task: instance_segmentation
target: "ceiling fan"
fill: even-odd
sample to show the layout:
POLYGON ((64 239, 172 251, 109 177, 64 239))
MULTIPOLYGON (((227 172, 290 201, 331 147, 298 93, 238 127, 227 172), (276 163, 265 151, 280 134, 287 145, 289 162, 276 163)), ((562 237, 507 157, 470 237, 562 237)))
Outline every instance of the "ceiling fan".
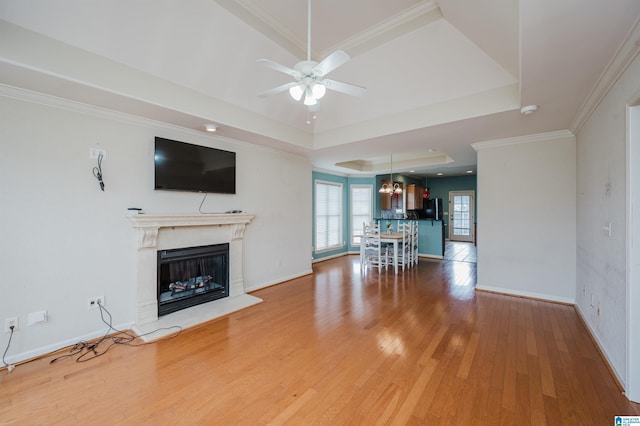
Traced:
POLYGON ((299 101, 304 97, 304 104, 308 106, 310 110, 318 109, 318 100, 324 96, 327 89, 355 96, 361 96, 365 94, 366 88, 325 78, 327 74, 350 60, 350 56, 342 50, 336 50, 319 63, 311 60, 311 0, 308 0, 308 23, 307 46, 307 59, 296 64, 293 69, 267 59, 258 59, 258 64, 292 76, 295 80, 293 81, 258 94, 259 97, 265 97, 288 90, 293 99, 299 101))

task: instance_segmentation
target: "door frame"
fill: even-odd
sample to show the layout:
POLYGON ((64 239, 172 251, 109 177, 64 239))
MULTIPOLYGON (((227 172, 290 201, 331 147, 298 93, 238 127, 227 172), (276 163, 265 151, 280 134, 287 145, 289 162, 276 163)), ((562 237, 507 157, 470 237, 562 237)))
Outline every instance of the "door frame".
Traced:
POLYGON ((448 215, 449 235, 449 241, 475 242, 475 231, 474 227, 475 219, 475 190, 457 190, 455 191, 449 191, 449 202, 448 215), (453 230, 453 221, 454 217, 453 206, 453 198, 457 195, 468 195, 470 198, 470 211, 469 226, 470 232, 468 238, 454 237, 453 230))

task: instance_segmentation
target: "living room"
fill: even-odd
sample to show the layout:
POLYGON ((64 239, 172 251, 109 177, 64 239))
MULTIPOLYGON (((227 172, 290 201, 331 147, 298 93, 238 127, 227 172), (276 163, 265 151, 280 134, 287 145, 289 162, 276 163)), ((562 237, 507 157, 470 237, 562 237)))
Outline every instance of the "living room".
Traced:
MULTIPOLYGON (((137 232, 126 213, 129 208, 140 208, 144 214, 171 214, 220 213, 236 209, 255 216, 245 229, 243 246, 245 291, 250 292, 312 273, 313 172, 323 170, 312 163, 313 137, 298 129, 271 122, 255 112, 241 137, 221 136, 197 130, 193 115, 217 115, 222 121, 233 122, 241 115, 234 107, 187 89, 3 20, 0 24, 0 52, 2 76, 0 91, 0 124, 2 151, 0 158, 0 224, 2 287, 0 318, 19 317, 19 330, 12 339, 8 361, 17 363, 102 334, 105 328, 96 310, 87 309, 87 299, 102 295, 118 329, 130 328, 135 322, 137 232), (235 152, 237 161, 236 195, 154 191, 153 171, 154 140, 156 136, 235 152), (92 172, 98 163, 89 155, 96 147, 106 152, 101 164, 104 192, 92 172), (29 313, 47 311, 47 322, 28 326, 29 313), (166 122, 156 119, 175 107, 183 109, 166 122), (90 81, 83 92, 77 92, 73 81, 90 81), (30 84, 21 87, 15 83, 22 79, 30 84), (276 132, 287 136, 277 139, 276 132)), ((640 93, 637 20, 633 20, 621 49, 608 51, 607 66, 595 74, 602 75, 586 100, 572 100, 584 105, 573 123, 540 133, 525 133, 531 117, 521 117, 518 109, 512 112, 522 124, 522 134, 513 137, 505 128, 504 137, 478 138, 466 145, 470 151, 477 152, 480 237, 478 244, 478 289, 575 304, 615 375, 631 395, 639 395, 638 316, 632 308, 638 299, 631 245, 638 237, 629 227, 630 203, 638 193, 634 157, 637 128, 640 93)), ((7 347, 9 334, 3 333, 0 345, 7 347)))

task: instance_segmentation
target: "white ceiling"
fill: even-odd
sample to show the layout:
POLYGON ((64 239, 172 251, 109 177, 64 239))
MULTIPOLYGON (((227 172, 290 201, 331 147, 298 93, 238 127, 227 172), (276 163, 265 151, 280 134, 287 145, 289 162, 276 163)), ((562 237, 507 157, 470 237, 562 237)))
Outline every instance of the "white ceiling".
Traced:
POLYGON ((337 48, 346 51, 352 59, 331 73, 330 78, 367 87, 367 94, 360 98, 329 91, 323 100, 315 121, 303 104, 294 102, 286 92, 262 99, 255 94, 290 81, 290 76, 257 65, 255 60, 265 58, 289 67, 306 58, 307 38, 307 0, 140 0, 133 2, 125 0, 36 0, 26 1, 0 0, 0 83, 123 111, 201 131, 205 122, 219 123, 221 135, 307 155, 318 169, 356 175, 388 171, 387 157, 394 154, 394 170, 452 174, 475 167, 476 157, 471 143, 572 128, 582 105, 640 15, 640 3, 636 0, 428 0, 312 0, 311 46, 313 60, 320 61, 337 48), (520 107, 536 103, 540 110, 529 116, 520 115, 520 107))

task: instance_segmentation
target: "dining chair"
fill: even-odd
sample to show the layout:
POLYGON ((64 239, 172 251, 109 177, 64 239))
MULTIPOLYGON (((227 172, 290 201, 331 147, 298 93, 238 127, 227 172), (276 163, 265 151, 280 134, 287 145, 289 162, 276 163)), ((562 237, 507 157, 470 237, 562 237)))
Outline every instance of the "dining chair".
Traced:
POLYGON ((418 264, 418 235, 419 237, 418 231, 419 225, 418 221, 414 220, 410 222, 411 224, 411 239, 410 237, 411 245, 411 252, 410 254, 411 266, 414 266, 418 264))
MULTIPOLYGON (((409 221, 404 223, 398 223, 398 232, 402 233, 402 241, 399 241, 397 258, 398 266, 402 266, 403 272, 406 268, 410 267, 412 263, 411 258, 411 225, 409 221)), ((393 247, 389 247, 388 251, 389 251, 388 257, 393 260, 393 247)))
POLYGON ((364 229, 363 236, 361 240, 361 270, 364 270, 368 267, 377 267, 379 272, 381 271, 384 265, 385 270, 388 266, 388 255, 387 250, 380 240, 380 230, 378 226, 374 225, 368 225, 364 224, 363 229, 364 229))

